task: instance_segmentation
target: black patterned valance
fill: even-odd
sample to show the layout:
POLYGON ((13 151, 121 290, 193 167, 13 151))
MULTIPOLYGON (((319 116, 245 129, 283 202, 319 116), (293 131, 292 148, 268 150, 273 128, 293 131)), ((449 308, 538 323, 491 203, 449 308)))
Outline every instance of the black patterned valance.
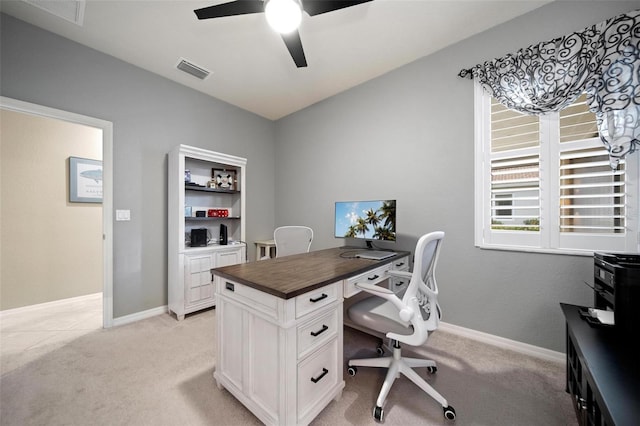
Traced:
POLYGON ((485 90, 506 107, 528 114, 539 114, 560 110, 574 102, 581 93, 586 91, 589 108, 596 116, 600 137, 609 150, 612 168, 616 168, 619 160, 640 147, 640 10, 634 10, 565 36, 524 48, 516 52, 461 71, 459 77, 471 77, 479 81, 485 90))

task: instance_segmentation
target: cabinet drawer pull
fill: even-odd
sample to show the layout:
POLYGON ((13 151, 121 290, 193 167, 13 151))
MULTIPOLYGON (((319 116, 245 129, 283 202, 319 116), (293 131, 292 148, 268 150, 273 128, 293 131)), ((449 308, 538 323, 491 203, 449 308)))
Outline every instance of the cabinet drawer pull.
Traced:
POLYGON ((226 282, 226 286, 225 284, 226 289, 231 291, 234 292, 234 284, 229 282, 226 282))
POLYGON ((323 324, 322 329, 316 332, 310 332, 311 336, 316 337, 327 330, 328 330, 329 327, 328 326, 323 324))
POLYGON ((372 277, 368 277, 368 280, 373 281, 371 280, 375 280, 379 278, 379 275, 375 274, 377 275, 375 275, 372 277))
POLYGON ((404 281, 399 281, 395 283, 396 286, 400 286, 404 285, 404 281))
POLYGON ((587 407, 586 400, 577 395, 575 396, 576 402, 576 407, 579 411, 583 411, 587 409, 587 407))
POLYGON ((325 368, 323 368, 323 371, 320 376, 316 377, 318 378, 311 377, 311 381, 314 383, 316 383, 320 381, 328 372, 329 371, 325 368))
POLYGON ((314 299, 315 298, 311 298, 309 299, 311 303, 312 302, 315 303, 328 297, 328 295, 324 293, 321 293, 323 294, 319 297, 314 299))
POLYGON ((401 267, 406 263, 404 262, 400 262, 395 265, 395 266, 399 268, 400 267, 401 267))

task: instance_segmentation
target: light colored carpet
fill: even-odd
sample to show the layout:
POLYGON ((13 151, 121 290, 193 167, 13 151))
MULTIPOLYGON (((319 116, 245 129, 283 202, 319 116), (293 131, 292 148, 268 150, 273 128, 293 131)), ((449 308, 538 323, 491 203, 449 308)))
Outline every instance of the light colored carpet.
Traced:
MULTIPOLYGON (((229 393, 216 387, 212 374, 215 367, 215 309, 191 315, 180 323, 167 314, 111 329, 92 331, 48 349, 45 342, 21 361, 21 353, 2 354, 3 375, 0 380, 0 425, 255 425, 262 424, 229 393)), ((433 376, 420 372, 455 407, 457 414, 456 425, 577 425, 565 384, 565 365, 540 360, 439 331, 432 335, 424 352, 438 362, 438 372, 433 376)), ((375 425, 371 412, 384 376, 384 370, 361 367, 355 378, 344 373, 346 384, 342 398, 333 402, 314 420, 313 425, 375 425)), ((396 381, 385 406, 385 425, 438 425, 455 423, 444 420, 440 406, 404 377, 396 381)), ((345 358, 374 356, 377 339, 345 327, 345 358)))

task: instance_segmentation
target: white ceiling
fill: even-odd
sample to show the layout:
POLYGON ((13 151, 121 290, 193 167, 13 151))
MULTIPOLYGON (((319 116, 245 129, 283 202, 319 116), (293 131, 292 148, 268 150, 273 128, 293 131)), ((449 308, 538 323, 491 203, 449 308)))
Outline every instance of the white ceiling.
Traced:
POLYGON ((192 10, 223 2, 227 0, 102 0, 86 0, 82 26, 55 16, 21 0, 0 0, 0 11, 100 51, 269 119, 275 120, 343 91, 550 2, 552 0, 444 1, 420 0, 378 0, 312 17, 305 14, 299 31, 308 63, 308 68, 296 68, 280 36, 269 28, 262 13, 205 20, 198 20, 192 10), (206 80, 200 80, 175 68, 181 57, 213 72, 206 80))

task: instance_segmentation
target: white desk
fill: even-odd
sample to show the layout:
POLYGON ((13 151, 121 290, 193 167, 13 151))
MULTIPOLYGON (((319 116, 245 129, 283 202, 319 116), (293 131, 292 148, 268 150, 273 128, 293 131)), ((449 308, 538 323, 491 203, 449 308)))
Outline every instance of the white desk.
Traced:
POLYGON ((213 269, 216 289, 217 343, 216 365, 214 376, 219 388, 225 388, 267 425, 307 425, 334 399, 340 399, 345 384, 343 377, 343 299, 357 294, 356 282, 378 283, 386 280, 389 269, 403 269, 408 263, 408 252, 400 252, 394 257, 380 261, 343 257, 349 250, 337 248, 213 269))
POLYGON ((255 241, 256 249, 256 260, 265 260, 271 258, 276 258, 276 247, 275 242, 272 238, 272 240, 259 240, 255 241))

